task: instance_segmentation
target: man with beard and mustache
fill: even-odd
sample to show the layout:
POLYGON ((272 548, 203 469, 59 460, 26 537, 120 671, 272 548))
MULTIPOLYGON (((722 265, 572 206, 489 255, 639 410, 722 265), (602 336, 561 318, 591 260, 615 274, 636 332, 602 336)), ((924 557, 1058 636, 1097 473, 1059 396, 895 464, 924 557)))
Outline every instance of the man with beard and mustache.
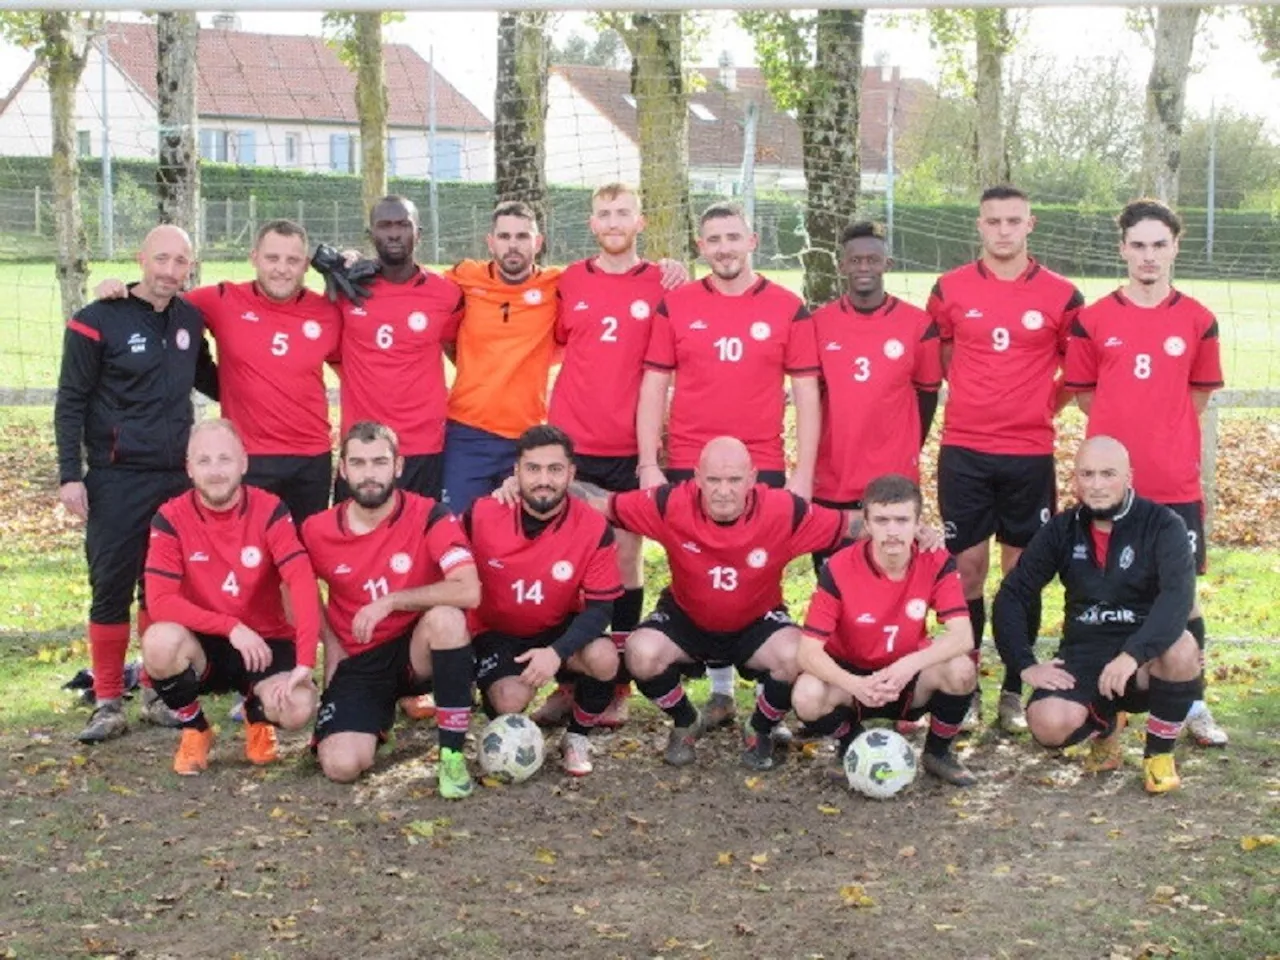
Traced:
POLYGON ((1057 748, 1092 740, 1088 766, 1097 772, 1118 769, 1125 759, 1120 738, 1128 712, 1149 712, 1143 765, 1146 791, 1160 794, 1180 787, 1172 750, 1191 707, 1204 690, 1199 649, 1186 624, 1195 597, 1195 571, 1184 522, 1174 511, 1134 493, 1128 451, 1114 438, 1098 435, 1084 441, 1076 456, 1074 480, 1079 505, 1056 516, 1036 534, 1000 587, 993 608, 993 627, 1001 655, 1033 690, 1025 712, 1032 736, 1043 746, 1057 748), (1065 592, 1063 638, 1054 659, 1037 663, 1027 614, 1055 576, 1061 581, 1065 592))
POLYGON ((317 576, 329 586, 324 627, 327 681, 317 717, 313 744, 324 775, 337 782, 351 783, 372 766, 379 741, 384 740, 394 721, 396 700, 434 688, 440 740, 439 793, 448 800, 469 797, 473 786, 462 751, 470 718, 472 657, 463 611, 479 603, 480 588, 469 543, 455 515, 433 500, 395 487, 404 465, 393 430, 378 423, 358 422, 346 433, 340 451, 339 470, 353 496, 305 522, 301 534, 317 576))
MULTIPOLYGON (((189 486, 183 466, 193 415, 192 387, 217 400, 216 374, 204 337, 204 322, 199 312, 179 297, 192 265, 192 248, 186 232, 168 224, 150 230, 137 257, 143 276, 122 299, 97 299, 67 321, 53 421, 59 461, 59 499, 66 510, 86 522, 85 547, 92 598, 87 631, 93 670, 94 712, 78 739, 93 744, 124 735, 128 728, 123 709, 125 661, 130 638, 130 610, 135 589, 139 596, 138 627, 141 635, 149 622, 141 583, 149 525, 158 507, 189 486)), ((148 686, 143 688, 142 720, 173 727, 173 717, 148 686)))
MULTIPOLYGON (((1213 392, 1224 385, 1216 318, 1206 307, 1172 287, 1171 276, 1182 226, 1179 215, 1158 200, 1140 199, 1127 205, 1118 218, 1121 256, 1127 263, 1129 280, 1126 286, 1088 306, 1078 317, 1068 349, 1066 381, 1088 419, 1087 436, 1106 434, 1124 442, 1133 460, 1134 489, 1143 496, 1172 508, 1185 522, 1198 575, 1207 570, 1201 466, 1200 418, 1213 392)), ((1225 747, 1229 738, 1201 699, 1196 702, 1185 727, 1200 746, 1225 747)), ((1204 651, 1206 630, 1198 601, 1193 606, 1187 628, 1204 651)))
POLYGON ((153 518, 144 578, 153 621, 142 638, 143 661, 159 695, 181 723, 182 738, 172 766, 179 775, 195 775, 206 769, 214 735, 197 699, 201 693, 236 691, 246 696, 245 755, 252 764, 267 764, 277 759, 275 726, 300 730, 316 712, 316 692, 312 677, 320 628, 318 587, 287 505, 271 493, 242 483, 249 463, 238 432, 229 420, 206 420, 192 429, 187 455, 187 472, 195 488, 163 504, 153 518), (286 615, 281 587, 287 590, 295 622, 286 615))
MULTIPOLYGON (((669 292, 655 313, 637 411, 640 486, 646 489, 691 478, 703 446, 716 436, 736 436, 745 442, 763 484, 785 488, 806 499, 811 496, 821 427, 820 372, 813 327, 803 302, 796 295, 753 271, 751 256, 759 241, 737 203, 716 203, 700 216, 698 247, 712 274, 669 292), (796 462, 788 480, 783 442, 787 378, 796 410, 796 462), (664 421, 667 431, 665 469, 659 464, 664 421), (668 420, 668 393, 674 379, 668 420)), ((735 715, 731 670, 711 670, 712 694, 702 718, 709 728, 733 723, 735 715)))
POLYGON ((529 428, 517 439, 513 497, 508 502, 486 496, 474 502, 462 519, 472 544, 482 587, 482 601, 470 618, 477 663, 476 680, 491 715, 523 712, 541 686, 557 676, 574 685, 573 711, 560 745, 563 767, 569 775, 582 776, 592 772, 588 734, 609 706, 619 665, 618 651, 606 633, 615 599, 622 594, 614 532, 604 517, 581 500, 567 496, 575 477, 573 441, 556 426, 542 425, 529 428))

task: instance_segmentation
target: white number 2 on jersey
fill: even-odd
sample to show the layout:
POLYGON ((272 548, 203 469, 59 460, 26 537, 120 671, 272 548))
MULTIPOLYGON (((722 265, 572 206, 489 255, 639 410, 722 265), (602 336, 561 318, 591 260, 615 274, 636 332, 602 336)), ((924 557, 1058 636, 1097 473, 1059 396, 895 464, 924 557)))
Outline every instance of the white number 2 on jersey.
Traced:
POLYGON ((614 343, 618 342, 617 333, 619 322, 617 318, 612 316, 605 316, 600 320, 604 328, 600 337, 600 342, 605 342, 614 343))
POLYGON ((233 597, 238 598, 241 589, 234 571, 229 571, 221 586, 221 590, 233 597))

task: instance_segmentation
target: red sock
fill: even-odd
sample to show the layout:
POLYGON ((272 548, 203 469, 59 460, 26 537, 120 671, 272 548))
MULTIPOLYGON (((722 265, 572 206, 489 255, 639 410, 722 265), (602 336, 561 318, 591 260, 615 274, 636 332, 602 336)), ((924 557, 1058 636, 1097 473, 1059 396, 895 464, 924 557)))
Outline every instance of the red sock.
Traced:
POLYGON ((121 698, 124 693, 124 674, 123 670, 131 632, 130 623, 104 624, 90 622, 88 630, 91 660, 94 677, 94 693, 97 700, 121 698))
MULTIPOLYGON (((151 627, 154 622, 145 608, 139 607, 137 613, 137 636, 140 648, 142 639, 147 630, 151 627)), ((139 682, 142 687, 149 689, 153 689, 153 682, 149 675, 144 669, 140 674, 139 678, 139 682)))

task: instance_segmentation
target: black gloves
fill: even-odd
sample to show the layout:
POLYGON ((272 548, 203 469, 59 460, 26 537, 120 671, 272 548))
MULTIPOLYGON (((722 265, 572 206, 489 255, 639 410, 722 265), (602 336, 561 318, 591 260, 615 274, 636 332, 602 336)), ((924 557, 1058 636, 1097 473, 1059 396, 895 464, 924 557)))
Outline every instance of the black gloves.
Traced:
POLYGON ((336 303, 339 293, 355 305, 360 307, 370 295, 369 287, 362 285, 378 274, 382 266, 375 260, 359 259, 348 266, 340 252, 328 244, 318 244, 310 265, 325 277, 327 299, 336 303))

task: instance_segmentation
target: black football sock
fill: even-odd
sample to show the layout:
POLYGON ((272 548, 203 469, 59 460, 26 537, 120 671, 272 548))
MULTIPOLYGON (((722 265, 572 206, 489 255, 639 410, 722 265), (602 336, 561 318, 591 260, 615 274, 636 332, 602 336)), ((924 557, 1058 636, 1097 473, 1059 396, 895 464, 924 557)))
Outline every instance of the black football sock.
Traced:
POLYGON ((1188 681, 1167 681, 1152 675, 1149 688, 1149 709, 1144 756, 1152 756, 1172 752, 1192 704, 1201 697, 1203 690, 1202 678, 1188 681))
POLYGON ((614 686, 613 681, 602 681, 581 674, 575 679, 573 708, 567 727, 569 733, 586 735, 598 722, 600 715, 604 713, 612 701, 614 686))
POLYGON ((855 715, 851 706, 839 706, 827 714, 812 721, 804 721, 806 728, 814 738, 834 737, 838 739, 843 735, 848 733, 848 728, 852 727, 855 715))
POLYGON ((622 595, 614 601, 611 622, 611 629, 615 631, 629 632, 635 629, 640 621, 644 598, 644 587, 624 589, 622 595))
POLYGON ((437 709, 436 715, 440 747, 462 751, 470 720, 472 697, 471 686, 474 664, 473 649, 469 646, 431 651, 432 677, 432 687, 437 709))
POLYGON ((981 649, 983 634, 985 629, 986 615, 984 598, 980 597, 966 600, 970 619, 973 631, 974 649, 981 649))
POLYGON ((760 734, 769 734, 791 709, 791 684, 777 680, 769 676, 764 679, 760 685, 755 708, 750 718, 751 728, 760 734))
POLYGON ((246 723, 261 723, 268 722, 265 712, 265 708, 260 698, 251 692, 244 695, 244 715, 246 723))
POLYGON ((930 715, 930 725, 924 746, 924 752, 936 755, 944 755, 949 751, 952 743, 959 731, 972 699, 971 693, 957 695, 935 690, 928 703, 930 715))
POLYGON ((192 667, 188 666, 185 670, 175 676, 161 679, 153 679, 154 689, 164 703, 176 715, 181 727, 203 731, 210 727, 203 713, 198 698, 201 684, 192 667))
POLYGON ((672 719, 676 727, 691 727, 697 719, 697 712, 689 701, 680 682, 681 674, 678 667, 672 666, 662 673, 647 680, 637 680, 636 685, 641 692, 672 719))

